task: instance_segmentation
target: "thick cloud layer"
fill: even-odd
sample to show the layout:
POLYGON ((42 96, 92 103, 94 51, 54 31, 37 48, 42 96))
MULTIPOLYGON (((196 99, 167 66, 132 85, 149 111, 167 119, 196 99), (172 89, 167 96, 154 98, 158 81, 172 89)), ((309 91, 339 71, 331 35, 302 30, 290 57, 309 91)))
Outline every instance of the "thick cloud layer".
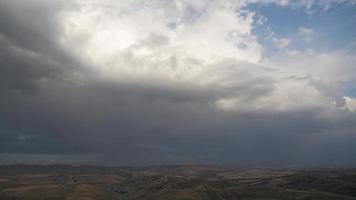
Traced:
MULTIPOLYGON (((10 1, 0 0, 0 161, 5 163, 22 162, 55 162, 110 164, 214 163, 219 164, 293 165, 355 164, 354 154, 356 150, 355 99, 345 96, 343 92, 344 83, 353 78, 355 57, 347 54, 335 53, 321 53, 308 51, 292 56, 285 55, 280 59, 269 58, 264 55, 264 48, 252 30, 261 24, 261 17, 247 8, 250 3, 258 5, 259 1, 173 1, 159 0, 149 1, 77 0, 66 1, 18 0, 10 1)), ((288 6, 288 1, 270 1, 279 5, 288 6)), ((301 6, 311 9, 301 3, 290 3, 293 8, 301 6)))

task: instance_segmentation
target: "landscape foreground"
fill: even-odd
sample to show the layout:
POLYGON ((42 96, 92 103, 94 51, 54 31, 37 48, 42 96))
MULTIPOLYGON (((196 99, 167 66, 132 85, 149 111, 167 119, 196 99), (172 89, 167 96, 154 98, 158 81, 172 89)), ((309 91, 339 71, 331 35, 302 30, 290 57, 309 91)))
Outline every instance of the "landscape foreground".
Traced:
POLYGON ((17 165, 13 166, 0 166, 0 200, 58 200, 62 199, 81 200, 116 200, 147 199, 158 200, 162 199, 169 200, 194 200, 198 199, 209 200, 219 199, 230 200, 349 200, 356 199, 356 169, 330 169, 308 170, 265 169, 253 168, 207 166, 166 166, 144 167, 106 167, 84 166, 78 167, 57 165, 53 166, 17 165))

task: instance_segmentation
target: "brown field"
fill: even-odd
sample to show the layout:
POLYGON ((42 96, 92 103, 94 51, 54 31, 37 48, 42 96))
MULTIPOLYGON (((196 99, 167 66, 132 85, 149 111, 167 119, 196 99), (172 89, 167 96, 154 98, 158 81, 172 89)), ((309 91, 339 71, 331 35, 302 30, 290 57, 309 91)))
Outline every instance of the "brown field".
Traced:
POLYGON ((64 166, 35 166, 17 165, 15 166, 0 166, 0 200, 58 200, 62 199, 75 200, 126 200, 147 199, 158 200, 162 199, 183 200, 215 200, 296 200, 356 200, 356 170, 350 169, 301 170, 248 169, 233 167, 198 166, 167 166, 145 167, 104 167, 84 166, 80 167, 64 166))

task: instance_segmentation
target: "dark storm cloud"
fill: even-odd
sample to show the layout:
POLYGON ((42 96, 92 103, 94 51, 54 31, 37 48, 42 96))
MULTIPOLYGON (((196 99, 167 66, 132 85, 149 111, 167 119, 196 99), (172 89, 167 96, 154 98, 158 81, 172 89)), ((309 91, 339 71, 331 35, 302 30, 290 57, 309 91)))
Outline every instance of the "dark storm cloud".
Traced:
MULTIPOLYGON (((285 112, 267 111, 235 112, 223 112, 214 106, 214 101, 226 95, 238 96, 251 100, 272 92, 274 81, 267 78, 245 73, 244 77, 230 87, 218 85, 210 85, 210 87, 189 87, 189 85, 168 83, 161 85, 155 82, 123 81, 116 82, 90 78, 79 84, 73 80, 65 81, 49 76, 46 72, 51 65, 42 65, 38 73, 45 73, 47 80, 44 87, 37 93, 3 93, 0 103, 1 135, 1 151, 4 155, 24 153, 32 155, 54 155, 88 156, 93 163, 120 164, 195 163, 193 162, 210 163, 278 164, 311 163, 343 163, 349 161, 355 149, 352 144, 355 139, 353 135, 355 115, 340 111, 339 115, 331 118, 320 118, 323 114, 324 109, 298 110, 285 112), (331 160, 325 155, 334 154, 336 159, 331 160), (327 149, 331 144, 333 148, 327 149)), ((18 78, 21 83, 31 77, 31 73, 18 78)), ((60 71, 53 74, 60 77, 64 74, 60 71)), ((34 67, 25 63, 18 66, 34 67)), ((243 66, 238 74, 243 73, 243 66)), ((11 61, 11 56, 5 57, 11 61)), ((235 76, 231 71, 230 76, 235 76)))
POLYGON ((66 74, 80 69, 80 63, 71 55, 68 50, 60 46, 59 41, 62 31, 58 21, 59 12, 64 9, 69 9, 72 5, 65 1, 47 1, 37 0, 21 1, 17 0, 11 1, 1 0, 0 5, 0 87, 2 91, 16 89, 22 90, 28 92, 36 91, 46 79, 57 79, 62 77, 66 74))
POLYGON ((1 34, 17 46, 26 50, 32 51, 36 53, 44 54, 49 56, 53 59, 60 60, 65 60, 62 50, 58 48, 58 37, 62 32, 58 22, 58 16, 60 11, 72 5, 68 2, 63 0, 55 1, 33 0, 26 1, 16 0, 12 1, 2 0, 0 2, 0 20, 1 34))
POLYGON ((338 164, 352 161, 352 154, 355 150, 353 143, 356 139, 353 135, 355 115, 340 111, 337 116, 330 118, 322 118, 324 109, 314 109, 279 112, 265 111, 224 113, 205 102, 167 101, 160 99, 150 99, 145 96, 133 97, 123 93, 121 103, 117 103, 110 90, 88 88, 65 83, 54 83, 50 91, 34 94, 20 94, 7 100, 1 99, 2 110, 0 116, 3 127, 9 127, 2 130, 1 151, 5 153, 15 153, 81 155, 95 156, 99 163, 114 164, 148 164, 171 163, 192 163, 197 162, 210 163, 279 164, 316 164, 321 163, 330 164, 338 164), (327 158, 327 154, 334 155, 334 159, 327 158))
POLYGON ((36 53, 14 46, 10 42, 3 38, 0 38, 0 89, 5 90, 19 89, 28 92, 35 90, 40 86, 41 81, 45 81, 47 78, 52 79, 59 78, 64 72, 63 66, 59 63, 44 56, 40 54, 36 53))

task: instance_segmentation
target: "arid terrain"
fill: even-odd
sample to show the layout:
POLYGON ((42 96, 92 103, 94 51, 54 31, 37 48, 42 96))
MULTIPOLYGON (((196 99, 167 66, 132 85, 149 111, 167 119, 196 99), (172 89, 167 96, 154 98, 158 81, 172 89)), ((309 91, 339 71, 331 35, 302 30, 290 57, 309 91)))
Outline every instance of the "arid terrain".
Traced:
POLYGON ((13 166, 0 166, 0 200, 58 200, 62 199, 79 200, 111 200, 150 199, 155 200, 164 199, 181 200, 185 199, 190 200, 202 199, 207 200, 219 199, 232 200, 337 200, 356 200, 356 169, 350 169, 289 170, 283 169, 267 169, 232 167, 202 166, 166 166, 144 167, 106 167, 84 166, 79 167, 55 165, 51 166, 17 165, 13 166))

